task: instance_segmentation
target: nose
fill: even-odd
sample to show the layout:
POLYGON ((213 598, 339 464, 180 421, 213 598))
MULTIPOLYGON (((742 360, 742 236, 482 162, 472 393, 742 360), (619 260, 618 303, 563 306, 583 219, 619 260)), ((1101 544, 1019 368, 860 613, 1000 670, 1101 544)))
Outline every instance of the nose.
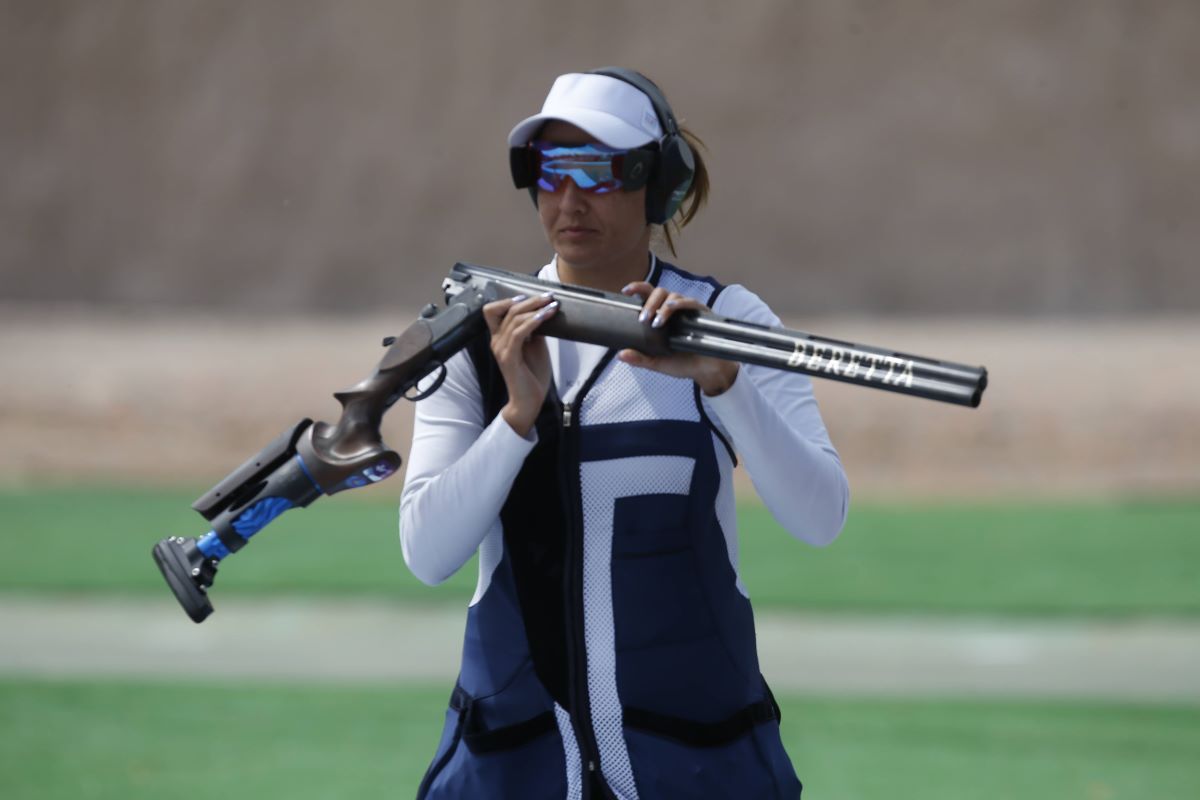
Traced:
POLYGON ((560 208, 564 211, 583 211, 586 207, 586 201, 587 193, 580 189, 569 176, 564 181, 561 190, 560 208))

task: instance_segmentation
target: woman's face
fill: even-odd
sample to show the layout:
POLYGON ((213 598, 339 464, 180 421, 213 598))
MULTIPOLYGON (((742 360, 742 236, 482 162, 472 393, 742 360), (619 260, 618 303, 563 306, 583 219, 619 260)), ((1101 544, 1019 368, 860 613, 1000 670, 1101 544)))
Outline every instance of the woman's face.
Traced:
MULTIPOLYGON (((630 192, 620 190, 603 194, 592 194, 581 190, 568 178, 557 192, 538 190, 538 213, 548 240, 564 265, 573 270, 618 270, 637 259, 643 264, 649 247, 650 227, 645 218, 645 188, 630 192)), ((559 121, 549 121, 542 130, 538 138, 559 144, 578 145, 596 141, 578 127, 559 121)))

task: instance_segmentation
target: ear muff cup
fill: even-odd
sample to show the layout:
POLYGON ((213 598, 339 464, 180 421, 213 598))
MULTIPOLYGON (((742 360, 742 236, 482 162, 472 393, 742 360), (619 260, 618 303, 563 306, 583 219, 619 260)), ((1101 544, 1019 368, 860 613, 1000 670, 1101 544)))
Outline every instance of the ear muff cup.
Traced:
POLYGON ((509 149, 510 157, 510 169, 514 185, 518 188, 525 188, 534 185, 536 178, 536 168, 533 151, 527 147, 514 147, 509 149))
POLYGON ((672 110, 661 90, 650 80, 636 71, 618 67, 604 67, 590 72, 621 80, 633 86, 647 96, 658 118, 664 134, 658 143, 658 158, 654 170, 647 183, 646 206, 646 217, 648 222, 654 224, 665 224, 677 211, 691 185, 695 172, 695 160, 691 148, 681 134, 672 110))
POLYGON ((655 224, 665 224, 678 210, 693 180, 695 172, 694 156, 688 143, 680 136, 667 138, 658 161, 657 169, 647 187, 646 208, 648 222, 655 224))
POLYGON ((533 150, 527 146, 523 147, 513 147, 509 149, 510 157, 510 169, 515 188, 526 188, 535 207, 538 205, 536 179, 537 181, 537 172, 536 155, 533 150))

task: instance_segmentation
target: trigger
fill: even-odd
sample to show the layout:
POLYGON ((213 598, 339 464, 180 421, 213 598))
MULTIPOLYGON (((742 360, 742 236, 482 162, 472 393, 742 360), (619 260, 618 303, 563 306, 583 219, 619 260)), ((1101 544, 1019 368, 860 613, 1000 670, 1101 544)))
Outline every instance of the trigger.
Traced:
POLYGON ((415 402, 425 399, 434 393, 442 384, 447 376, 447 370, 444 364, 439 363, 438 366, 440 372, 433 384, 426 390, 415 396, 403 395, 404 399, 415 402))

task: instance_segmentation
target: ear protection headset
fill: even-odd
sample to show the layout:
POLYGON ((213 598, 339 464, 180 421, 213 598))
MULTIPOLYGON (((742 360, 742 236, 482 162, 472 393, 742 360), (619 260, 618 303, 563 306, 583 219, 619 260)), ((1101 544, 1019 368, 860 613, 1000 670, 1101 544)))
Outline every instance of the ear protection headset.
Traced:
MULTIPOLYGON (((618 67, 604 67, 590 72, 620 80, 637 88, 650 100, 664 134, 657 142, 657 151, 648 179, 645 176, 645 164, 642 159, 626 158, 624 168, 623 183, 632 190, 646 186, 646 219, 651 224, 663 224, 675 214, 691 185, 695 171, 694 157, 691 148, 681 134, 671 107, 659 88, 650 80, 636 71, 618 67)), ((537 200, 537 166, 533 151, 526 146, 510 148, 510 166, 514 183, 518 189, 527 187, 536 206, 537 200)))

